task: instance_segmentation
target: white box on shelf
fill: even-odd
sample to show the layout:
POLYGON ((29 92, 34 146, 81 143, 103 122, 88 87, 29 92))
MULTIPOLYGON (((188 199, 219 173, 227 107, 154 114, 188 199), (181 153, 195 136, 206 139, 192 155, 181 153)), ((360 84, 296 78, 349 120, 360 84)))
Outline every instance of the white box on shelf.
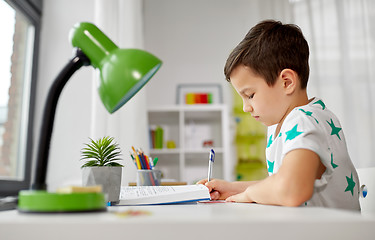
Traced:
POLYGON ((207 124, 202 124, 196 123, 193 121, 189 121, 189 122, 185 127, 185 149, 199 149, 203 148, 203 146, 204 142, 208 140, 212 140, 212 134, 211 127, 207 124))

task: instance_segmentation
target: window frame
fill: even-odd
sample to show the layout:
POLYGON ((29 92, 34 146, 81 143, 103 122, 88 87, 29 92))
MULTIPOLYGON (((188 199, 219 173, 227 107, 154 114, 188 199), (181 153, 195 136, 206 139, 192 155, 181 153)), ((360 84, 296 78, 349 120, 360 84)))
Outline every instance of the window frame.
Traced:
POLYGON ((34 37, 33 50, 31 74, 30 92, 29 99, 28 121, 27 125, 26 140, 26 150, 24 162, 24 167, 23 180, 0 180, 0 197, 5 196, 11 196, 17 195, 20 190, 27 189, 31 186, 30 185, 32 174, 32 162, 33 156, 32 152, 33 144, 33 130, 34 116, 35 102, 37 79, 37 74, 39 54, 40 31, 41 27, 42 5, 42 0, 5 0, 5 2, 18 11, 22 12, 25 16, 35 28, 34 37))

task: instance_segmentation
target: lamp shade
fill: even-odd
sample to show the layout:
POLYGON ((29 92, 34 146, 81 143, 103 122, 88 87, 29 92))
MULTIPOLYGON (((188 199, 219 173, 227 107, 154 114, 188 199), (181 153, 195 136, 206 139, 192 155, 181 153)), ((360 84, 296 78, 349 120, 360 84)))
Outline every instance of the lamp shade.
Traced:
POLYGON ((110 114, 117 110, 134 96, 149 80, 157 71, 160 67, 162 63, 160 59, 149 53, 140 49, 121 49, 116 46, 101 30, 91 23, 83 22, 74 26, 70 33, 70 39, 74 47, 80 48, 85 55, 89 58, 92 66, 99 70, 99 75, 98 92, 105 107, 110 114))

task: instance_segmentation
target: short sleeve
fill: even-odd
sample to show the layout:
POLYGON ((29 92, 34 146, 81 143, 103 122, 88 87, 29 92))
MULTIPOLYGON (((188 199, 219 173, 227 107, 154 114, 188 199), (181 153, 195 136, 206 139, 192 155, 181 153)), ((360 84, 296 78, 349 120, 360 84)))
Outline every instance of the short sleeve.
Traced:
MULTIPOLYGON (((283 157, 289 152, 293 150, 300 149, 307 149, 312 151, 316 153, 320 158, 320 160, 326 168, 326 170, 321 179, 315 180, 315 186, 317 187, 326 185, 331 175, 333 170, 330 161, 331 156, 329 144, 324 129, 321 125, 321 121, 319 119, 315 118, 313 113, 311 112, 306 113, 306 111, 300 108, 295 108, 288 116, 282 128, 283 139, 284 143, 283 152, 282 151, 283 157)), ((305 161, 302 158, 301 161, 305 161)))

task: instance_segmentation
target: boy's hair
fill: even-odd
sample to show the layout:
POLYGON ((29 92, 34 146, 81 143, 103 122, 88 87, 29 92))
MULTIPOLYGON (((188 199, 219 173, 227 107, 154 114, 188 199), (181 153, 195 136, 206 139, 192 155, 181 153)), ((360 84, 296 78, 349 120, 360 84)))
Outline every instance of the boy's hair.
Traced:
POLYGON ((242 65, 249 67, 258 74, 265 79, 269 86, 273 86, 278 76, 282 70, 287 68, 295 71, 299 77, 302 89, 306 89, 309 75, 309 66, 308 62, 309 56, 309 49, 308 44, 303 35, 301 30, 298 26, 291 24, 282 24, 281 22, 272 20, 266 20, 259 23, 248 32, 245 37, 236 47, 231 53, 228 58, 224 70, 226 80, 230 82, 230 76, 232 72, 237 66, 242 65))

